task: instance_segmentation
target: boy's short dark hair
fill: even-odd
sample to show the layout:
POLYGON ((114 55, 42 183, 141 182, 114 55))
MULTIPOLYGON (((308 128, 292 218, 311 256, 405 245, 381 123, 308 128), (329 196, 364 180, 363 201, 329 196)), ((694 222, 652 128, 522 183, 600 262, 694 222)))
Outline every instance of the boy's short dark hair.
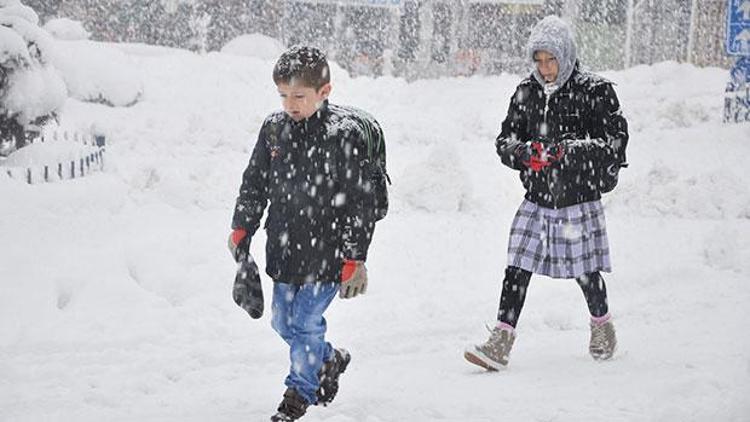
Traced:
POLYGON ((320 50, 314 47, 306 46, 294 46, 282 54, 275 65, 273 72, 273 79, 276 85, 283 83, 287 84, 296 83, 300 83, 305 86, 314 88, 318 90, 326 84, 330 82, 330 69, 325 54, 320 50))

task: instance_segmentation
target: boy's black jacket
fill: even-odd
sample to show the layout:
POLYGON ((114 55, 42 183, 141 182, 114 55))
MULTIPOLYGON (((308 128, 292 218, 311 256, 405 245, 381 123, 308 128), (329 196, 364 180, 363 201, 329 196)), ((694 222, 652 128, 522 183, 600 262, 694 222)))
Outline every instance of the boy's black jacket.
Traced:
MULTIPOLYGON (((372 200, 371 167, 368 161, 367 145, 360 125, 355 121, 352 110, 331 104, 326 101, 314 115, 298 123, 283 112, 277 112, 266 118, 261 129, 250 160, 244 174, 232 221, 232 229, 244 228, 251 237, 258 228, 266 205, 270 203, 265 224, 267 233, 266 256, 266 273, 276 281, 294 283, 321 281, 340 281, 343 258, 365 260, 375 224, 372 200)), ((373 119, 371 123, 380 131, 379 125, 373 119)))
POLYGON ((511 100, 508 112, 496 141, 497 152, 504 164, 521 171, 520 176, 526 190, 526 199, 539 205, 550 208, 560 208, 601 198, 602 173, 610 165, 619 165, 625 162, 625 151, 628 140, 627 124, 611 82, 594 74, 580 71, 577 66, 570 78, 547 99, 544 89, 533 76, 525 79, 518 86, 511 100), (559 142, 567 140, 563 159, 542 171, 534 172, 527 168, 514 152, 527 141, 541 140, 548 142, 559 142))

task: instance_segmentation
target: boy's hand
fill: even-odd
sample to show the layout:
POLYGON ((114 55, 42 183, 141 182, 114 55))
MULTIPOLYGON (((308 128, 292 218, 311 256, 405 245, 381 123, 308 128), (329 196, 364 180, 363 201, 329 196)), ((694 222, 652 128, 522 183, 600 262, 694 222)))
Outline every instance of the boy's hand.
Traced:
POLYGON ((236 262, 239 262, 242 256, 246 256, 249 252, 250 238, 247 234, 246 230, 240 228, 238 229, 234 229, 230 234, 228 240, 228 247, 232 256, 236 262))
POLYGON ((341 288, 339 294, 340 298, 345 299, 353 298, 360 294, 366 293, 367 285, 367 270, 363 261, 358 261, 346 259, 345 258, 342 270, 341 288))

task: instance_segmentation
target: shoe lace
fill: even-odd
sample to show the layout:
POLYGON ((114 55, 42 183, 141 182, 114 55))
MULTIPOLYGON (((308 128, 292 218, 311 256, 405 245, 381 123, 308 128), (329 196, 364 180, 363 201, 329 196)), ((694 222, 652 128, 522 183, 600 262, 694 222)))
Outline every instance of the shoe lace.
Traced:
POLYGON ((319 387, 317 393, 318 402, 324 404, 332 401, 338 390, 338 378, 341 372, 341 368, 344 359, 341 353, 336 349, 332 359, 324 364, 319 377, 319 387))
POLYGON ((485 323, 485 328, 489 331, 490 335, 488 340, 485 345, 494 349, 501 349, 505 347, 506 342, 501 335, 507 330, 499 328, 488 323, 485 323))
POLYGON ((601 347, 608 342, 608 338, 606 330, 605 325, 593 325, 591 333, 592 333, 592 338, 591 343, 595 346, 601 347))

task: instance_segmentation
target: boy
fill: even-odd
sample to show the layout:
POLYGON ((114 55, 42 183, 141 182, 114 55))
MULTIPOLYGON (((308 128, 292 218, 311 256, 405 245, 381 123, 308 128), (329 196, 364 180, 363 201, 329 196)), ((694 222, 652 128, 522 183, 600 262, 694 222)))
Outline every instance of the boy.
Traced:
POLYGON ((532 30, 528 45, 528 54, 534 65, 532 75, 521 82, 511 100, 508 113, 496 142, 497 152, 503 164, 520 172, 520 177, 527 192, 512 224, 508 250, 508 265, 503 283, 496 325, 487 342, 469 348, 464 355, 468 361, 489 370, 505 367, 515 338, 515 330, 532 272, 556 278, 574 278, 582 289, 591 315, 589 352, 595 360, 611 359, 616 346, 615 332, 608 309, 606 286, 600 272, 611 272, 609 252, 601 194, 614 188, 612 179, 625 161, 625 149, 628 140, 627 125, 611 83, 605 79, 579 69, 573 37, 567 25, 557 17, 548 16, 532 30))
POLYGON ((229 248, 236 260, 247 255, 251 237, 258 228, 265 206, 270 203, 265 225, 267 233, 266 256, 266 272, 274 281, 272 305, 272 326, 290 347, 291 368, 285 382, 287 389, 272 421, 293 421, 303 416, 310 405, 331 403, 338 390, 338 381, 351 359, 345 349, 335 349, 325 340, 326 324, 323 314, 338 291, 341 298, 352 298, 365 293, 367 286, 366 257, 376 221, 385 215, 388 201, 384 199, 385 159, 380 126, 372 117, 356 110, 330 104, 327 100, 332 88, 328 63, 324 54, 314 47, 293 47, 281 55, 273 70, 273 78, 282 100, 283 112, 272 113, 264 122, 243 178, 233 217, 229 248), (373 149, 382 149, 382 157, 372 157, 373 149), (381 144, 373 146, 373 137, 381 144))

